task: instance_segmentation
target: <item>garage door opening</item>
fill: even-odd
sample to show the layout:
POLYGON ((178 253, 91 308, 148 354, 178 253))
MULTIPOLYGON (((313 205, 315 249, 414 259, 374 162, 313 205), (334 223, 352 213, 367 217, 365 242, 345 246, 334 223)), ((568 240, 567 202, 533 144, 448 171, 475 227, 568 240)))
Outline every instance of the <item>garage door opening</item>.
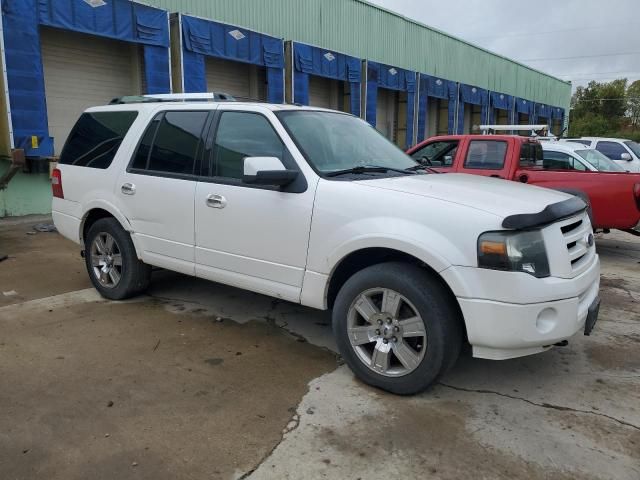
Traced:
POLYGON ((500 109, 496 109, 496 117, 495 115, 497 125, 509 125, 510 123, 510 113, 508 110, 500 109))
POLYGON ((206 70, 207 92, 221 92, 229 94, 239 100, 246 101, 266 101, 267 97, 267 80, 266 69, 261 66, 211 57, 206 57, 206 70))
POLYGON ((529 123, 529 114, 522 113, 518 113, 518 124, 521 125, 528 125, 529 123))
POLYGON ((376 107, 376 128, 391 141, 402 148, 406 145, 407 135, 407 92, 378 88, 377 102, 376 107))
POLYGON ((463 134, 477 133, 479 131, 479 127, 482 123, 482 108, 480 105, 468 104, 464 104, 464 113, 463 134))
POLYGON ((121 41, 47 27, 41 27, 41 46, 49 131, 54 140, 54 154, 59 155, 71 129, 82 112, 89 107, 106 104, 114 98, 129 95, 138 95, 144 93, 143 77, 144 67, 141 46, 121 41))
POLYGON ((346 112, 350 112, 350 86, 348 82, 328 78, 315 75, 309 75, 309 106, 324 108, 346 112))

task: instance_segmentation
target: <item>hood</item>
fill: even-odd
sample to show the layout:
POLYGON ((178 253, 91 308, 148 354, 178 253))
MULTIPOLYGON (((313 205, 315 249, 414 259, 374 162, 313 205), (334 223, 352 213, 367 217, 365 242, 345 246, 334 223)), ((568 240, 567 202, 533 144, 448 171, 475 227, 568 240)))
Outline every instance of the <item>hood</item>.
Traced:
POLYGON ((505 218, 510 215, 539 212, 549 205, 566 200, 572 196, 561 192, 506 180, 475 175, 454 173, 415 175, 369 180, 362 180, 355 183, 369 187, 395 191, 460 204, 505 218))

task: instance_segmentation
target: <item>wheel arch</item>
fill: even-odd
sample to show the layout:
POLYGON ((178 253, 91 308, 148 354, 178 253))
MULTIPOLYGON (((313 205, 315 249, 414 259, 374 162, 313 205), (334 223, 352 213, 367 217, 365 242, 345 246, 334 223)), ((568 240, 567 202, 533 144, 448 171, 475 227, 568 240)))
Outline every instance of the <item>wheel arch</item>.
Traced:
POLYGON ((366 247, 352 251, 343 257, 336 265, 329 277, 326 285, 325 298, 327 308, 332 308, 340 288, 356 273, 368 267, 387 262, 403 262, 417 266, 424 270, 438 282, 448 294, 450 299, 459 313, 459 317, 464 334, 465 342, 467 338, 466 323, 456 297, 452 289, 440 273, 443 269, 438 270, 421 258, 398 249, 386 247, 366 247))
MULTIPOLYGON (((132 228, 128 219, 114 206, 108 202, 98 201, 87 205, 82 217, 80 224, 79 238, 82 247, 84 248, 84 242, 88 231, 91 226, 96 221, 102 218, 113 218, 117 220, 125 231, 132 233, 132 228)), ((135 236, 132 235, 132 239, 136 248, 138 252, 135 236)))

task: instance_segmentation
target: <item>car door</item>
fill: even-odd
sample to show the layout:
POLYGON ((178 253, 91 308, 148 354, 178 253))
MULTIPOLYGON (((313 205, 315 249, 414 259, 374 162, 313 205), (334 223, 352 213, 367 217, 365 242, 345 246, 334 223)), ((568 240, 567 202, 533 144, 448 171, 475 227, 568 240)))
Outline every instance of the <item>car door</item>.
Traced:
POLYGON ((196 275, 202 277, 292 301, 299 301, 305 267, 316 180, 309 185, 290 151, 294 146, 273 114, 268 111, 253 110, 249 107, 227 106, 217 111, 212 129, 212 153, 207 175, 197 184, 195 204, 195 243, 196 275), (244 158, 258 156, 279 158, 287 168, 300 171, 295 185, 282 188, 244 184, 242 180, 244 158))
POLYGON ((204 147, 203 134, 211 116, 209 110, 189 111, 175 111, 171 110, 155 115, 143 135, 127 169, 120 176, 116 186, 124 215, 129 219, 133 229, 133 235, 143 261, 150 264, 192 275, 195 275, 194 232, 194 198, 204 147))
POLYGON ((486 138, 474 139, 469 141, 463 157, 459 163, 457 171, 461 173, 467 173, 505 179, 509 177, 509 165, 506 160, 508 154, 513 147, 505 140, 486 138))

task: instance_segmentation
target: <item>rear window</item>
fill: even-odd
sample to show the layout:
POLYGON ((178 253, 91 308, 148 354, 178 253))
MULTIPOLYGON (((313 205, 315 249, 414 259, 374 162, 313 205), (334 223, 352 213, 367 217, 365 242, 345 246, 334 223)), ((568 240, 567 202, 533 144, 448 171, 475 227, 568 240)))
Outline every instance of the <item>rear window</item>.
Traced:
POLYGON ((520 161, 519 163, 521 167, 533 167, 537 166, 539 167, 543 166, 543 162, 544 154, 542 146, 540 143, 524 143, 521 145, 520 156, 520 161))
POLYGON ((133 111, 119 111, 117 112, 103 112, 83 113, 74 127, 61 153, 58 163, 101 169, 105 169, 110 166, 124 137, 137 117, 138 113, 133 111))
POLYGON ((470 169, 479 169, 500 170, 504 168, 507 149, 507 143, 503 141, 485 140, 475 140, 470 142, 466 160, 464 166, 470 169))

